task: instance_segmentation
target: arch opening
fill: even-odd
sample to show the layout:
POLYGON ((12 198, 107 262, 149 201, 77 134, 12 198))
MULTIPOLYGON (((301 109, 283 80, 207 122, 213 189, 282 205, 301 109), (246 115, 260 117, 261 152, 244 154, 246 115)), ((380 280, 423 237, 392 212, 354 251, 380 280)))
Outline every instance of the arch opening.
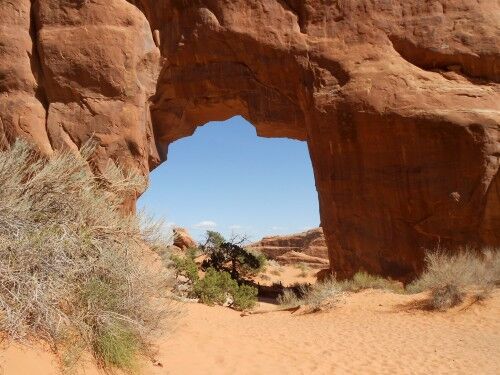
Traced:
POLYGON ((138 207, 157 217, 165 218, 170 226, 186 227, 197 240, 201 240, 207 229, 218 231, 228 237, 234 234, 244 234, 252 241, 257 241, 268 235, 296 233, 319 226, 319 211, 312 166, 306 142, 284 138, 270 138, 258 137, 255 127, 241 116, 236 116, 224 121, 210 122, 196 129, 191 136, 187 136, 170 144, 166 162, 152 172, 150 178, 150 186, 138 201, 138 207))

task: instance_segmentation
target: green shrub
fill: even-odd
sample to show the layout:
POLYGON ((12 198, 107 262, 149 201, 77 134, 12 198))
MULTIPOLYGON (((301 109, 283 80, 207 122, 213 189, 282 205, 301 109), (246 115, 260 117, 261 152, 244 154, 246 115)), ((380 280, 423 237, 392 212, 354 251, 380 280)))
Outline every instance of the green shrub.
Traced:
POLYGON ((123 365, 130 363, 126 358, 139 351, 146 351, 150 337, 164 318, 169 316, 172 311, 168 300, 166 287, 171 277, 150 264, 151 254, 147 248, 160 238, 156 226, 145 225, 141 227, 141 218, 123 213, 123 203, 128 197, 137 195, 144 187, 144 179, 133 174, 125 175, 111 162, 98 178, 92 174, 86 159, 93 153, 90 147, 84 147, 81 153, 57 152, 50 158, 45 158, 24 142, 18 142, 9 150, 0 152, 0 286, 0 329, 11 337, 19 339, 37 335, 50 339, 59 347, 69 346, 63 341, 71 338, 73 346, 91 350, 104 364, 123 365))
POLYGON ((254 287, 246 284, 241 284, 233 293, 233 306, 237 309, 242 310, 246 310, 250 309, 254 307, 257 301, 258 290, 254 287))
POLYGON ((236 281, 232 279, 230 274, 224 271, 218 271, 213 268, 208 268, 204 278, 196 282, 193 289, 194 293, 200 300, 202 302, 209 305, 218 304, 224 304, 226 301, 228 296, 233 296, 238 288, 238 285, 236 281))
POLYGON ((138 341, 136 334, 126 327, 115 322, 114 324, 105 325, 98 333, 94 342, 94 352, 101 363, 106 367, 114 366, 117 367, 130 370, 136 366, 136 357, 141 345, 138 341))
POLYGON ((233 301, 232 307, 242 310, 248 309, 254 306, 257 300, 257 288, 244 284, 238 286, 237 280, 232 279, 230 273, 223 271, 218 271, 213 268, 208 268, 204 278, 197 281, 194 285, 193 290, 195 295, 199 298, 201 302, 210 305, 218 304, 222 305, 231 297, 233 301))
POLYGON ((174 267, 178 275, 183 275, 187 277, 193 283, 199 280, 198 267, 195 261, 196 253, 196 249, 189 249, 185 257, 173 256, 171 258, 173 262, 174 267))
POLYGON ((251 265, 247 264, 244 257, 239 257, 240 269, 240 274, 243 276, 254 276, 262 272, 265 268, 267 263, 267 259, 264 254, 255 251, 250 249, 245 249, 245 251, 255 257, 256 262, 251 265))
POLYGON ((257 272, 263 268, 265 264, 265 258, 251 251, 246 249, 241 246, 244 238, 239 241, 234 240, 228 241, 218 232, 211 231, 207 231, 206 242, 201 246, 201 250, 207 255, 207 259, 202 264, 202 268, 206 269, 210 267, 220 271, 229 271, 233 279, 239 280, 242 275, 252 272, 257 272))

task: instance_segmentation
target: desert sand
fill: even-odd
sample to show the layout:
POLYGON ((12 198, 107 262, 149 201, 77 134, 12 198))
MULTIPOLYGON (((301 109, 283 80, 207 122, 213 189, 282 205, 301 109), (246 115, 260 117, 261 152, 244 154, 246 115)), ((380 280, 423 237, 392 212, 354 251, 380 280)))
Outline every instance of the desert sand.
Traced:
MULTIPOLYGON (((500 374, 500 292, 498 288, 485 303, 466 303, 446 312, 432 312, 414 308, 414 302, 425 299, 426 295, 399 295, 384 291, 369 290, 345 296, 340 304, 331 311, 311 314, 295 313, 281 311, 244 316, 239 312, 219 306, 211 307, 194 303, 179 303, 181 314, 175 328, 158 340, 156 362, 143 361, 141 373, 147 374, 380 374, 500 374)), ((4 374, 58 374, 54 367, 55 357, 39 346, 28 348, 15 345, 3 350, 0 355, 0 361, 4 374)), ((256 310, 265 311, 276 309, 275 305, 261 303, 256 310)), ((99 373, 95 367, 89 365, 82 371, 86 374, 99 373)))

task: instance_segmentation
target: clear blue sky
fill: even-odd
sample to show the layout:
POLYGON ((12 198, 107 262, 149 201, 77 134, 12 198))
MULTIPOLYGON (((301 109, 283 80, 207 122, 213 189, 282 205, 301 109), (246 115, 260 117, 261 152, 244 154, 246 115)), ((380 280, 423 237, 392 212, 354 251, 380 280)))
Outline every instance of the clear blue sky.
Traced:
POLYGON ((187 228, 196 239, 202 238, 206 229, 216 230, 227 236, 233 233, 247 234, 253 242, 266 235, 292 233, 319 226, 319 210, 311 163, 306 143, 284 138, 257 138, 255 127, 239 116, 223 122, 212 122, 198 128, 193 136, 182 139, 170 145, 167 161, 151 173, 149 187, 138 203, 138 208, 153 216, 171 224, 187 228))

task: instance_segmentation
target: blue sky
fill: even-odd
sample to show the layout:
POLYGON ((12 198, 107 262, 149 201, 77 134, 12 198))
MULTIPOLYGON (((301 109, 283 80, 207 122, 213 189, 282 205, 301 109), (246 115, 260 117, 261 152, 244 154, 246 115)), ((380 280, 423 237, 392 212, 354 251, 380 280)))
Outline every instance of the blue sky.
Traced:
POLYGON ((206 229, 216 230, 227 236, 233 233, 248 235, 253 242, 266 235, 292 233, 319 226, 319 210, 311 163, 306 143, 283 138, 258 138, 254 127, 240 116, 222 122, 212 122, 198 128, 193 136, 182 139, 170 145, 167 161, 151 173, 149 188, 139 200, 137 207, 156 218, 163 219, 166 223, 187 228, 196 239, 201 239, 206 229))

